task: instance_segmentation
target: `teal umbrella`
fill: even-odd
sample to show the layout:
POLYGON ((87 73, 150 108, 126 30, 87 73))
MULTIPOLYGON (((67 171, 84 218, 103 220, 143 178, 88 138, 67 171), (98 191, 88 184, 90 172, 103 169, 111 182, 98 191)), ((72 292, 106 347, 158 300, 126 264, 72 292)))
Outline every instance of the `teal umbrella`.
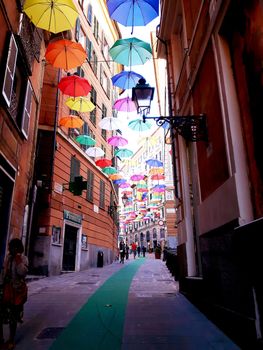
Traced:
POLYGON ((112 167, 104 167, 103 169, 102 167, 102 172, 109 175, 114 174, 116 174, 118 172, 116 168, 112 167))
POLYGON ((121 149, 115 150, 115 156, 117 156, 121 158, 127 158, 132 156, 133 155, 133 151, 123 148, 125 149, 121 149))
POLYGON ((82 145, 89 146, 94 146, 96 143, 96 141, 92 138, 90 136, 83 134, 78 136, 77 136, 75 140, 82 145))
POLYGON ((137 119, 133 120, 128 123, 128 127, 135 131, 140 131, 138 132, 146 131, 150 129, 152 125, 150 122, 143 122, 143 120, 141 119, 137 119))
POLYGON ((136 38, 132 37, 133 38, 121 39, 117 40, 114 44, 110 49, 109 52, 113 60, 113 61, 117 62, 126 66, 141 65, 147 61, 152 58, 152 50, 150 44, 146 42, 136 38))

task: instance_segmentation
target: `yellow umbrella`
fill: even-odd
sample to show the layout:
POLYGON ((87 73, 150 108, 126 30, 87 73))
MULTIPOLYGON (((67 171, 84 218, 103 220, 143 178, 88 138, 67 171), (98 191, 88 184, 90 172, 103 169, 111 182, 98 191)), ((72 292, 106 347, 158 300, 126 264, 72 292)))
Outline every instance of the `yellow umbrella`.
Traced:
POLYGON ((33 23, 37 27, 55 33, 61 32, 73 28, 75 25, 78 14, 77 10, 72 0, 26 0, 23 7, 23 10, 33 23))
POLYGON ((160 167, 154 167, 150 169, 149 172, 150 175, 159 174, 163 174, 164 172, 164 168, 160 167))
POLYGON ((84 113, 85 112, 92 112, 90 111, 94 110, 95 106, 92 102, 85 97, 80 97, 82 96, 74 98, 72 97, 71 97, 66 100, 66 104, 70 109, 84 113))

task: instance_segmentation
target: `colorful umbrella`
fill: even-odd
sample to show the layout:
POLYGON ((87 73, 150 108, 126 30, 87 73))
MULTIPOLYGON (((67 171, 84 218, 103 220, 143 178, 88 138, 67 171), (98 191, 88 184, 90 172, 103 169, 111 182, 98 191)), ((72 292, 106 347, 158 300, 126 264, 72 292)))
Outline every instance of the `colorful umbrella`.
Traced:
POLYGON ((144 26, 146 25, 159 15, 159 0, 107 0, 107 4, 109 13, 111 18, 125 26, 132 26, 132 28, 135 26, 144 26))
POLYGON ((36 27, 41 28, 48 31, 53 33, 57 33, 65 31, 70 29, 74 27, 78 16, 78 12, 72 0, 26 0, 23 7, 23 10, 36 27))
POLYGON ((110 175, 109 177, 111 180, 115 180, 123 178, 123 176, 119 174, 112 174, 114 175, 110 175))
POLYGON ((130 186, 130 184, 125 182, 125 183, 120 184, 119 187, 120 188, 129 188, 130 186))
POLYGON ((91 86, 87 80, 76 75, 68 75, 70 76, 63 77, 60 81, 58 85, 58 87, 61 91, 64 94, 75 97, 88 95, 88 94, 91 90, 91 86))
POLYGON ((133 112, 137 110, 135 103, 132 101, 130 97, 125 97, 127 98, 124 98, 116 100, 113 106, 113 109, 116 109, 117 111, 130 113, 131 112, 133 112))
POLYGON ((104 167, 103 169, 102 167, 102 172, 109 175, 114 174, 118 173, 117 172, 117 169, 113 167, 104 167))
POLYGON ((144 121, 140 119, 137 119, 133 120, 128 123, 128 127, 135 131, 137 131, 141 132, 146 131, 150 129, 152 125, 150 122, 142 122, 144 121))
POLYGON ((136 174, 133 175, 129 178, 133 181, 139 181, 143 179, 144 179, 144 175, 136 174))
POLYGON ((164 168, 162 168, 154 167, 150 169, 149 172, 150 175, 161 174, 165 173, 164 172, 164 168))
POLYGON ((133 151, 123 148, 125 149, 121 149, 115 150, 115 153, 114 151, 115 156, 117 156, 121 158, 127 158, 132 156, 133 155, 133 151))
POLYGON ((54 42, 49 43, 46 50, 45 56, 47 61, 54 67, 63 69, 67 70, 81 66, 84 62, 86 60, 87 56, 86 52, 80 43, 78 43, 68 40, 64 39, 62 40, 58 40, 54 42))
POLYGON ((152 58, 152 50, 150 44, 134 37, 130 38, 117 40, 114 44, 110 49, 109 52, 113 60, 118 63, 128 66, 139 65, 144 64, 148 60, 152 58))
POLYGON ((83 113, 88 112, 92 112, 90 111, 94 110, 95 106, 88 98, 80 96, 80 97, 73 98, 75 97, 69 97, 66 101, 66 105, 72 110, 74 110, 83 113))
POLYGON ((118 136, 113 136, 111 137, 107 140, 108 144, 109 144, 116 147, 117 145, 117 147, 122 146, 124 146, 128 144, 128 140, 122 137, 117 135, 118 136))
POLYGON ((83 126, 84 122, 81 118, 74 116, 73 116, 69 115, 71 116, 66 116, 61 118, 59 122, 59 125, 67 128, 79 128, 83 126))
POLYGON ((111 78, 112 82, 113 85, 121 88, 126 90, 135 87, 139 80, 142 78, 145 79, 141 75, 132 71, 123 71, 115 75, 111 78))
POLYGON ((96 165, 102 168, 107 167, 112 165, 112 160, 105 158, 101 158, 103 159, 100 159, 96 161, 95 162, 96 165))
POLYGON ((122 127, 121 123, 119 119, 114 117, 104 117, 99 123, 100 128, 107 130, 117 130, 121 128, 122 127))
POLYGON ((97 157, 101 157, 104 156, 105 152, 99 147, 91 147, 89 148, 85 151, 87 155, 88 155, 95 158, 97 157))
POLYGON ((77 136, 75 140, 82 145, 89 146, 94 146, 96 143, 96 141, 88 135, 84 134, 77 136))
POLYGON ((165 178, 165 176, 161 174, 153 174, 155 175, 151 175, 151 179, 154 180, 164 180, 165 178))
POLYGON ((126 180, 124 179, 116 179, 118 180, 113 180, 114 185, 115 184, 119 184, 126 183, 126 180))
POLYGON ((150 166, 151 167, 163 167, 163 162, 160 161, 156 159, 148 159, 147 161, 146 159, 146 164, 150 166))

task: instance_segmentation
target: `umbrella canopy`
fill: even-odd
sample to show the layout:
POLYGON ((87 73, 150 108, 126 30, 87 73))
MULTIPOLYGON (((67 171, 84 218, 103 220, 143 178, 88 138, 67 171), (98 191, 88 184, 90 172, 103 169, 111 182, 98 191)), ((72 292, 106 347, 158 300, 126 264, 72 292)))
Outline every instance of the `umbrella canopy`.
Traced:
POLYGON ((119 147, 120 146, 124 146, 128 144, 128 140, 120 136, 114 136, 110 137, 107 141, 109 145, 110 143, 110 145, 119 147))
POLYGON ((161 174, 153 174, 152 176, 151 174, 151 179, 154 180, 164 180, 165 178, 165 176, 161 174))
POLYGON ((75 27, 76 20, 78 16, 78 12, 74 4, 73 0, 26 0, 23 7, 23 10, 36 27, 41 28, 50 32, 54 33, 58 33, 75 27))
POLYGON ((163 162, 160 161, 156 159, 148 159, 147 161, 146 159, 146 164, 150 166, 151 167, 163 167, 163 162))
POLYGON ((134 37, 130 38, 117 40, 114 44, 110 49, 109 52, 113 60, 118 63, 128 66, 139 65, 144 64, 148 60, 152 58, 152 50, 150 44, 134 37))
POLYGON ((74 110, 83 113, 88 112, 92 112, 90 111, 94 110, 95 106, 88 98, 80 96, 80 97, 73 98, 75 97, 69 97, 66 101, 66 105, 72 110, 74 110))
POLYGON ((103 169, 102 167, 102 172, 109 175, 111 174, 115 174, 117 173, 117 169, 113 167, 104 167, 103 169))
POLYGON ((97 166, 101 167, 102 168, 107 167, 112 165, 112 160, 105 158, 101 158, 103 159, 100 159, 95 162, 97 166))
POLYGON ((132 101, 130 97, 125 97, 127 98, 124 98, 116 100, 113 106, 113 109, 116 109, 117 111, 130 113, 131 112, 137 111, 135 103, 132 101))
POLYGON ((164 168, 158 167, 154 167, 150 169, 149 172, 150 175, 161 174, 165 173, 164 172, 164 168))
POLYGON ((124 177, 122 175, 118 174, 113 174, 108 177, 112 180, 122 179, 124 177))
POLYGON ((133 181, 139 181, 143 179, 144 179, 144 175, 139 174, 135 174, 133 175, 129 178, 133 181))
POLYGON ((135 72, 131 71, 123 71, 115 75, 111 78, 112 82, 113 85, 121 88, 126 90, 135 87, 139 80, 142 78, 144 79, 143 76, 135 72))
POLYGON ((117 156, 121 158, 127 158, 132 156, 133 155, 133 151, 123 148, 125 149, 121 149, 115 150, 115 153, 114 151, 115 156, 117 156))
POLYGON ((130 184, 125 182, 126 183, 121 183, 119 186, 119 188, 129 188, 130 186, 130 184))
POLYGON ((58 87, 61 91, 64 94, 75 97, 88 95, 88 94, 91 90, 91 86, 87 80, 76 75, 72 75, 64 77, 59 81, 58 87))
POLYGON ((96 143, 96 141, 92 138, 89 136, 85 134, 83 134, 78 136, 77 136, 75 140, 82 145, 89 146, 94 146, 96 143))
POLYGON ((107 4, 109 13, 111 18, 125 26, 144 26, 146 25, 159 15, 159 0, 107 0, 107 4))
POLYGON ((88 155, 95 158, 97 157, 101 157, 104 156, 105 152, 99 147, 91 147, 89 148, 85 151, 87 155, 88 155))
POLYGON ((58 40, 54 42, 49 43, 46 50, 45 56, 47 61, 53 66, 57 68, 61 68, 67 70, 81 66, 85 61, 87 56, 86 52, 80 43, 78 43, 68 40, 64 39, 62 40, 58 40))
POLYGON ((79 128, 83 126, 84 122, 81 118, 74 116, 73 116, 69 115, 71 116, 66 116, 61 118, 59 122, 59 125, 67 128, 79 128))
POLYGON ((152 125, 150 122, 142 122, 144 121, 140 119, 137 119, 133 120, 128 123, 128 127, 135 131, 137 131, 141 132, 146 131, 150 129, 152 125))
POLYGON ((100 128, 107 130, 117 130, 121 128, 122 126, 120 120, 114 117, 104 117, 99 123, 100 128))
POLYGON ((115 184, 119 184, 126 183, 126 180, 124 179, 116 179, 118 180, 113 180, 114 185, 115 184))

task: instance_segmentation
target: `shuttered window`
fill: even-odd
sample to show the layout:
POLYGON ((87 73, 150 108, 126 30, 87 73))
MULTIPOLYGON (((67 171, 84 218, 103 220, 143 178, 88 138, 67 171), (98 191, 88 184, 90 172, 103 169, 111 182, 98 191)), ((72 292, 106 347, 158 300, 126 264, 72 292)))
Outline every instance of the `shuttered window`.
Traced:
POLYGON ((90 38, 86 37, 86 51, 88 60, 91 61, 92 59, 92 53, 93 49, 92 42, 88 39, 90 38))
MULTIPOLYGON (((90 95, 90 100, 96 107, 97 100, 97 94, 96 90, 92 87, 90 95)), ((96 125, 96 108, 94 110, 90 112, 90 119, 93 124, 96 125)))
POLYGON ((7 60, 4 78, 2 92, 2 94, 8 106, 9 107, 10 107, 13 88, 14 79, 18 50, 15 40, 14 36, 15 35, 11 34, 9 47, 8 51, 7 60))
POLYGON ((94 173, 90 170, 88 170, 87 175, 87 197, 86 197, 88 201, 93 202, 93 195, 94 179, 94 173))
POLYGON ((21 128, 22 132, 27 139, 28 136, 29 127, 30 119, 31 108, 32 96, 32 89, 30 81, 28 79, 26 90, 24 105, 22 116, 21 124, 21 128))
POLYGON ((99 202, 99 207, 103 209, 105 208, 105 184, 101 179, 100 181, 100 187, 99 202))
POLYGON ((71 157, 70 174, 70 182, 73 182, 75 179, 75 177, 80 175, 80 161, 73 156, 71 157))
POLYGON ((87 16, 88 22, 91 26, 92 24, 92 5, 90 4, 89 3, 88 7, 87 16))

